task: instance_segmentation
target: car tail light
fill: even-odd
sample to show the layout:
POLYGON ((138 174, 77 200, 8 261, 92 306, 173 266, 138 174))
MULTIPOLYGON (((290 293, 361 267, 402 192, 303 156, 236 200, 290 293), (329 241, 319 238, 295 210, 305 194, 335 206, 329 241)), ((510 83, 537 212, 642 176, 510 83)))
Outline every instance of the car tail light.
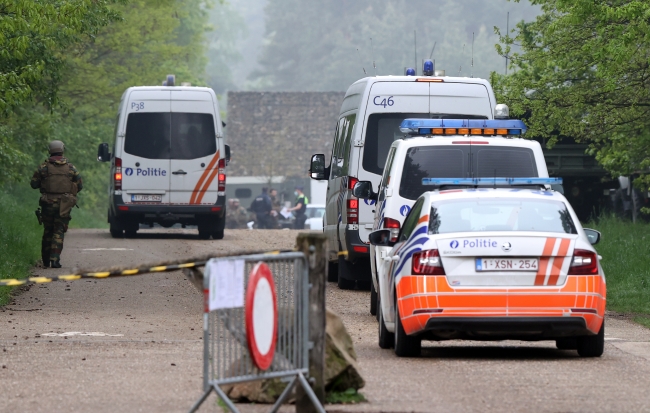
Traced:
POLYGON ((353 189, 355 185, 358 181, 358 179, 354 177, 348 177, 348 189, 351 190, 353 189))
POLYGON ((115 162, 114 183, 114 189, 117 190, 121 190, 122 188, 122 162, 121 158, 115 158, 115 162))
POLYGON ((350 224, 358 224, 358 199, 354 198, 356 199, 351 199, 347 200, 347 223, 350 224))
POLYGON ((399 236, 400 228, 400 222, 397 220, 390 218, 384 217, 383 227, 387 229, 390 229, 390 237, 391 235, 390 241, 393 242, 397 242, 399 236))
POLYGON ((575 249, 573 255, 568 274, 571 275, 594 275, 598 274, 598 263, 596 254, 592 252, 587 250, 575 249))
POLYGON ((226 160, 224 159, 220 159, 218 163, 218 191, 221 192, 225 192, 226 188, 226 172, 225 174, 226 160))
POLYGON ((433 249, 431 250, 426 250, 414 253, 412 257, 412 273, 415 275, 446 275, 437 249, 433 249))

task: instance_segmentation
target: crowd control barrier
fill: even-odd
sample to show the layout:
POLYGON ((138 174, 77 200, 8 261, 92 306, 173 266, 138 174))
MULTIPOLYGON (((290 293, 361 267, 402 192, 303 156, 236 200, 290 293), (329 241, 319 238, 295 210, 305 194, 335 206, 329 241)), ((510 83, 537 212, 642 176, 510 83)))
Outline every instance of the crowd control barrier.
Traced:
POLYGON ((284 379, 289 383, 272 408, 271 412, 276 412, 297 384, 301 386, 317 412, 326 413, 306 378, 309 373, 309 298, 308 263, 303 252, 282 252, 275 254, 261 254, 210 259, 206 264, 203 278, 205 302, 204 325, 204 359, 203 363, 204 393, 191 408, 189 412, 195 412, 214 390, 232 413, 238 413, 237 408, 220 386, 264 379, 284 379))

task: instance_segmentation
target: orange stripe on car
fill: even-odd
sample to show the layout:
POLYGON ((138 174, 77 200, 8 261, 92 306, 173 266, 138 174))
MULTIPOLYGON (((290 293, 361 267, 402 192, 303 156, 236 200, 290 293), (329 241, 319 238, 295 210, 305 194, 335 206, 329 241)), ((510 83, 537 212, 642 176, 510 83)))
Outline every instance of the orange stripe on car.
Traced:
POLYGON ((425 215, 423 216, 419 219, 417 223, 418 225, 425 222, 428 222, 429 218, 429 215, 425 215))
POLYGON ((546 277, 546 273, 549 260, 549 256, 550 256, 554 248, 555 243, 557 239, 555 238, 547 238, 543 251, 540 258, 539 268, 535 278, 534 285, 539 286, 544 285, 544 281, 546 277))
POLYGON ((201 201, 197 201, 197 196, 205 180, 208 175, 212 170, 215 164, 219 158, 219 151, 217 151, 215 155, 211 160, 206 169, 201 176, 196 185, 192 193, 190 200, 190 204, 195 204, 201 201))
POLYGON ((561 243, 556 256, 553 263, 550 275, 548 281, 546 285, 557 285, 558 280, 560 275, 563 264, 571 242, 571 239, 562 239, 561 243))
POLYGON ((214 179, 217 175, 218 171, 218 168, 215 168, 210 175, 202 189, 199 192, 197 196, 196 203, 200 203, 201 202, 203 197, 209 188, 209 187, 214 179))

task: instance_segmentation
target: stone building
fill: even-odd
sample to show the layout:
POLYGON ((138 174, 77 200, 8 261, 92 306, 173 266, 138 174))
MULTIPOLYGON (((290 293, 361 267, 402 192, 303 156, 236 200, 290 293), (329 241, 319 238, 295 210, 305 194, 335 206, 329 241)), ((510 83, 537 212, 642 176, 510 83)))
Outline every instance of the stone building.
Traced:
POLYGON ((307 177, 311 155, 317 153, 330 154, 338 114, 344 96, 344 92, 229 92, 227 98, 226 142, 231 146, 232 158, 228 168, 229 176, 270 176, 307 177))

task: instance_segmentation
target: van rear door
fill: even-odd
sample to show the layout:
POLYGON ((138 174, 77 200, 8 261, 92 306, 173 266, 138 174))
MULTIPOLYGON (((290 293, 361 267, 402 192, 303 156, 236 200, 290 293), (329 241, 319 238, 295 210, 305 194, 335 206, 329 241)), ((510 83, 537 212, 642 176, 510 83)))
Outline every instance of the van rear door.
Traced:
POLYGON ((170 166, 170 91, 133 91, 128 98, 126 111, 127 117, 121 158, 123 175, 122 182, 122 198, 124 203, 169 204, 170 166))
POLYGON ((430 82, 430 110, 432 115, 437 113, 451 115, 458 114, 482 116, 488 119, 493 119, 493 107, 496 102, 491 102, 489 92, 486 86, 482 84, 470 83, 460 83, 430 82))
POLYGON ((216 132, 215 107, 211 93, 199 91, 172 91, 171 102, 171 123, 170 200, 171 204, 215 204, 217 200, 217 181, 219 158, 225 156, 218 151, 216 132))

